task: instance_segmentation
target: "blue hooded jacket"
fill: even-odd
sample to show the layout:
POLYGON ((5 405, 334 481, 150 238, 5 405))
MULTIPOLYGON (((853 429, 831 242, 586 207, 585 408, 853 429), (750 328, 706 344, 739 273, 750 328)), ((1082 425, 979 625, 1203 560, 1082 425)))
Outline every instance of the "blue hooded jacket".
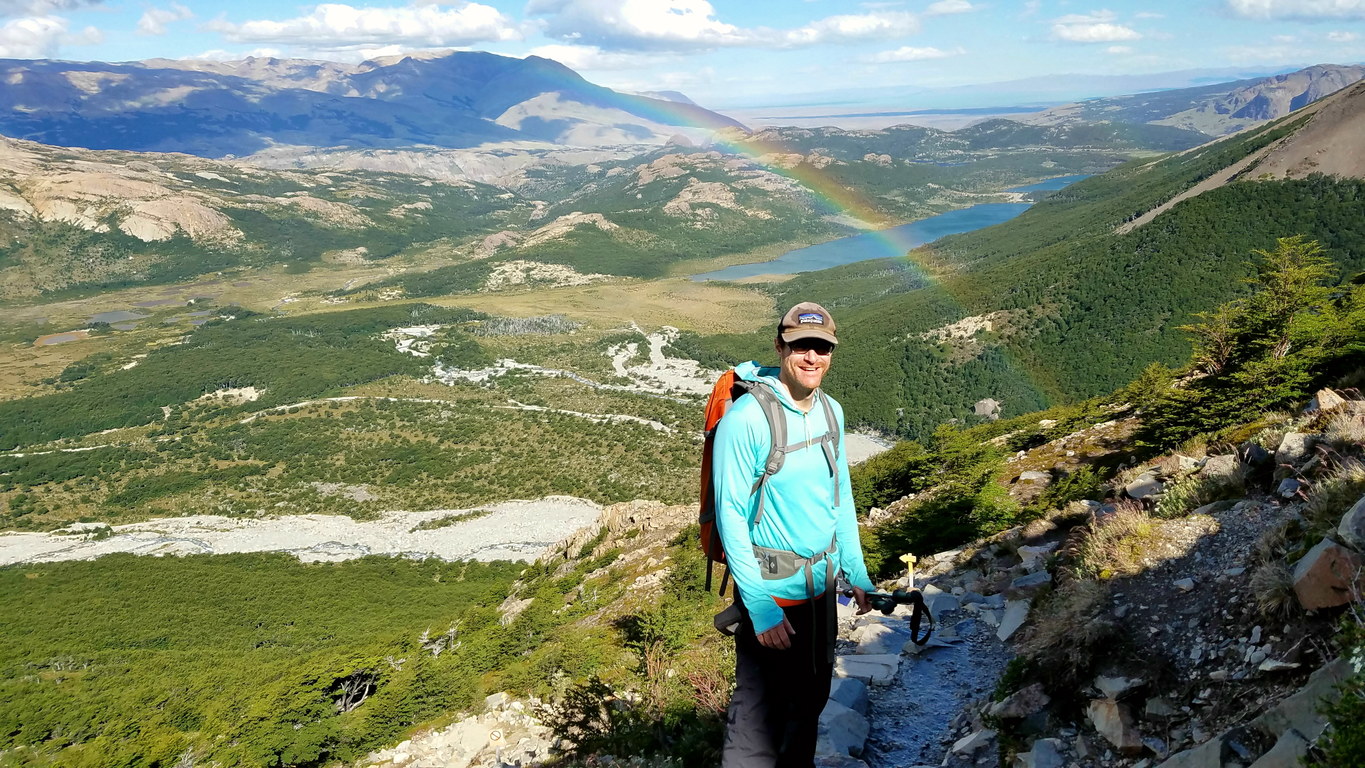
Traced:
MULTIPOLYGON (((750 489, 761 474, 771 446, 770 426, 754 397, 740 397, 718 424, 712 455, 712 481, 716 499, 716 517, 726 561, 758 635, 783 621, 782 609, 774 598, 795 601, 808 599, 805 575, 800 572, 786 579, 764 580, 752 546, 790 551, 807 558, 827 549, 835 538, 838 550, 814 565, 813 574, 817 592, 822 592, 830 560, 850 583, 870 592, 874 589, 867 572, 859 540, 844 445, 842 407, 829 397, 838 424, 837 497, 827 458, 817 442, 788 454, 781 470, 763 485, 763 516, 754 526, 759 499, 750 489)), ((777 377, 781 369, 746 362, 735 368, 737 378, 763 383, 775 392, 787 420, 788 444, 817 439, 828 430, 824 408, 817 403, 809 412, 801 412, 777 377)), ((822 390, 817 390, 816 398, 829 398, 822 390)))

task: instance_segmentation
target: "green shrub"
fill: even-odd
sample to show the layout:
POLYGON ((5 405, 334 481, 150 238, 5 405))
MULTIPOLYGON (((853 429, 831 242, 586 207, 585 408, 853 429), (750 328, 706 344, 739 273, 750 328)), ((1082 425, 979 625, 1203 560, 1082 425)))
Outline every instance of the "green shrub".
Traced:
POLYGON ((1321 710, 1327 716, 1328 726, 1318 744, 1319 750, 1315 750, 1305 761, 1306 765, 1324 768, 1354 768, 1365 764, 1365 610, 1358 601, 1344 619, 1340 641, 1344 649, 1343 655, 1351 665, 1350 677, 1336 689, 1336 697, 1321 710))

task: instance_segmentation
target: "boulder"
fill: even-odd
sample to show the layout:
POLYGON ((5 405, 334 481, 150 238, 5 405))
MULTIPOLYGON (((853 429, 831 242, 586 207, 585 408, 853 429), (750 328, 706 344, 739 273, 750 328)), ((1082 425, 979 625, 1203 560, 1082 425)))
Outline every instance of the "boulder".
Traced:
POLYGON ((818 728, 817 753, 824 755, 846 755, 857 757, 861 754, 870 729, 867 719, 861 714, 837 701, 830 699, 819 717, 818 728))
MULTIPOLYGON (((960 606, 960 601, 957 597, 942 590, 930 584, 926 584, 921 590, 926 607, 935 618, 952 611, 958 610, 960 606)), ((897 606, 905 608, 906 614, 910 612, 910 606, 897 606)))
POLYGON ((1365 552, 1365 496, 1364 496, 1354 504, 1341 519, 1337 532, 1342 541, 1359 552, 1365 552))
POLYGON ((1182 714, 1169 701, 1161 697, 1153 697, 1146 700, 1144 711, 1144 717, 1149 720, 1166 721, 1173 719, 1182 714))
POLYGON ((1242 761, 1243 765, 1250 763, 1249 768, 1289 768, 1298 764, 1291 759, 1292 753, 1299 748, 1298 741, 1310 742, 1317 739, 1327 725, 1320 712, 1322 699, 1334 693, 1335 686, 1352 673, 1349 663, 1343 659, 1337 659, 1314 672, 1304 687, 1246 724, 1223 733, 1193 748, 1176 754, 1160 764, 1159 768, 1223 768, 1222 754, 1249 741, 1274 741, 1274 746, 1258 759, 1242 761))
POLYGON ((1224 739, 1220 736, 1211 739, 1193 748, 1177 753, 1159 765, 1158 768, 1223 768, 1222 754, 1224 749, 1224 739))
POLYGON ((892 683, 896 678, 899 667, 900 655, 885 654, 887 655, 862 655, 840 656, 836 658, 834 674, 839 677, 846 677, 858 679, 870 684, 884 685, 892 683))
POLYGON ((1007 641, 1027 620, 1031 604, 1031 600, 1011 600, 1006 603, 1004 612, 997 630, 997 637, 1002 641, 1007 641))
POLYGON ((950 749, 953 753, 965 755, 971 754, 994 742, 997 733, 990 729, 982 729, 974 732, 957 740, 950 749))
POLYGON ((860 627, 853 632, 849 637, 857 643, 854 653, 861 655, 877 655, 900 654, 910 638, 908 629, 899 621, 896 626, 886 622, 873 622, 860 627))
POLYGON ((1309 740, 1316 740, 1322 733, 1326 726, 1325 718, 1320 714, 1320 705, 1324 698, 1335 695, 1335 687, 1352 673, 1350 665, 1346 659, 1337 659, 1320 668, 1311 674, 1305 686, 1253 720, 1251 725, 1268 734, 1282 734, 1292 729, 1309 740))
POLYGON ((857 678, 847 678, 835 677, 832 681, 830 694, 829 698, 861 714, 867 714, 869 702, 869 696, 867 684, 857 678))
POLYGON ((1049 472, 1043 471, 1023 471, 1018 478, 1018 483, 1025 483, 1034 484, 1040 486, 1046 486, 1051 484, 1053 480, 1052 476, 1049 472))
POLYGON ((1129 497, 1138 500, 1143 500, 1162 493, 1164 489, 1163 483, 1152 473, 1148 472, 1141 475, 1123 487, 1129 497))
POLYGON ((1294 497, 1299 494, 1300 490, 1303 486, 1302 482, 1294 478, 1286 478, 1281 480, 1277 487, 1276 492, 1282 498, 1289 499, 1294 497))
POLYGON ((1102 693, 1104 697, 1117 700, 1146 684, 1141 678, 1135 678, 1119 676, 1106 676, 1102 675, 1095 678, 1094 687, 1102 693))
POLYGON ((1088 709, 1088 715, 1097 732, 1113 745, 1117 750, 1126 755, 1133 756, 1140 755, 1144 748, 1141 736, 1133 724, 1131 716, 1126 706, 1115 700, 1106 698, 1091 700, 1088 709))
POLYGON ((1271 749, 1254 762, 1249 768, 1298 768, 1302 765, 1301 758, 1306 755, 1310 744, 1301 734, 1291 729, 1282 734, 1271 749))
POLYGON ((1051 701, 1045 692, 1041 683, 1034 683, 1017 691, 1001 701, 997 702, 990 707, 989 712, 990 716, 1004 720, 1021 719, 1034 715, 1044 710, 1051 701))
POLYGON ((1052 575, 1044 571, 1039 571, 1015 578, 1006 590, 1006 594, 1012 598, 1031 598, 1052 582, 1052 575))
POLYGON ((1201 471, 1201 476, 1212 478, 1232 478, 1239 474, 1241 469, 1241 463, 1235 454, 1224 454, 1209 457, 1205 462, 1201 471))
POLYGON ((1316 441, 1315 437, 1309 434, 1296 432, 1290 432, 1285 434, 1275 452, 1274 457, 1277 464, 1297 465, 1306 459, 1316 441))
POLYGON ((1343 605, 1352 601, 1353 591, 1357 591, 1363 586, 1360 582, 1361 557, 1353 551, 1340 545, 1328 538, 1325 538, 1294 565, 1292 575, 1293 589, 1301 605, 1307 610, 1315 610, 1343 605))
POLYGON ((1048 544, 1033 546, 1026 545, 1018 548, 1018 554, 1021 559, 1021 564, 1024 569, 1030 571, 1038 570, 1044 563, 1044 557, 1058 548, 1060 542, 1053 542, 1048 544))
POLYGON ((1057 739, 1038 739, 1032 746, 1029 752, 1016 755, 1014 762, 1014 768, 1064 768, 1066 764, 1062 755, 1061 742, 1057 739))
POLYGON ((859 759, 844 755, 816 755, 814 762, 815 768, 867 768, 867 764, 859 759))
POLYGON ((1330 411, 1346 404, 1347 401, 1340 395, 1332 389, 1325 388, 1318 391, 1310 401, 1304 412, 1307 413, 1314 413, 1330 411))
POLYGON ((1169 755, 1169 748, 1166 742, 1159 738, 1151 736, 1145 736, 1141 738, 1144 745, 1158 760, 1165 760, 1169 755))
POLYGON ((1239 451, 1241 456, 1242 462, 1249 467, 1261 467, 1270 463, 1273 459, 1273 455, 1263 447, 1257 443, 1249 442, 1240 447, 1239 451))
POLYGON ((486 695, 484 703, 486 711, 490 711, 499 710, 507 706, 511 699, 511 695, 507 692, 498 692, 487 696, 486 695))
POLYGON ((985 418, 991 420, 996 420, 1000 418, 1002 404, 1000 402, 990 398, 986 398, 976 402, 973 407, 976 416, 985 418))

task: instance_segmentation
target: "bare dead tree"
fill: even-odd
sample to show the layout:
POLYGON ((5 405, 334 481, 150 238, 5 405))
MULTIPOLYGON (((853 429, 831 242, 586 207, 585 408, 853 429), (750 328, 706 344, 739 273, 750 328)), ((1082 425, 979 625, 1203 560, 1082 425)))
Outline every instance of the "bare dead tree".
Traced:
POLYGON ((341 692, 336 704, 337 710, 343 713, 352 711, 366 700, 375 690, 377 681, 377 674, 370 671, 357 671, 339 681, 341 692))

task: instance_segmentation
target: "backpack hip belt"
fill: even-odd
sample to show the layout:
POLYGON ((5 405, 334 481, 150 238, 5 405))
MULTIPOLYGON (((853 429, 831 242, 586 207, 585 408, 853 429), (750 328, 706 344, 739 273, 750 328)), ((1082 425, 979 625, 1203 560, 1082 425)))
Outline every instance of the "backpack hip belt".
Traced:
POLYGON ((807 557, 802 557, 791 551, 757 546, 752 547, 762 576, 765 580, 777 580, 786 579, 800 572, 804 572, 806 582, 807 598, 813 600, 816 596, 813 574, 813 566, 822 561, 826 561, 826 574, 824 592, 828 592, 835 587, 835 569, 828 557, 837 550, 837 539, 831 539, 830 545, 826 549, 807 557))

